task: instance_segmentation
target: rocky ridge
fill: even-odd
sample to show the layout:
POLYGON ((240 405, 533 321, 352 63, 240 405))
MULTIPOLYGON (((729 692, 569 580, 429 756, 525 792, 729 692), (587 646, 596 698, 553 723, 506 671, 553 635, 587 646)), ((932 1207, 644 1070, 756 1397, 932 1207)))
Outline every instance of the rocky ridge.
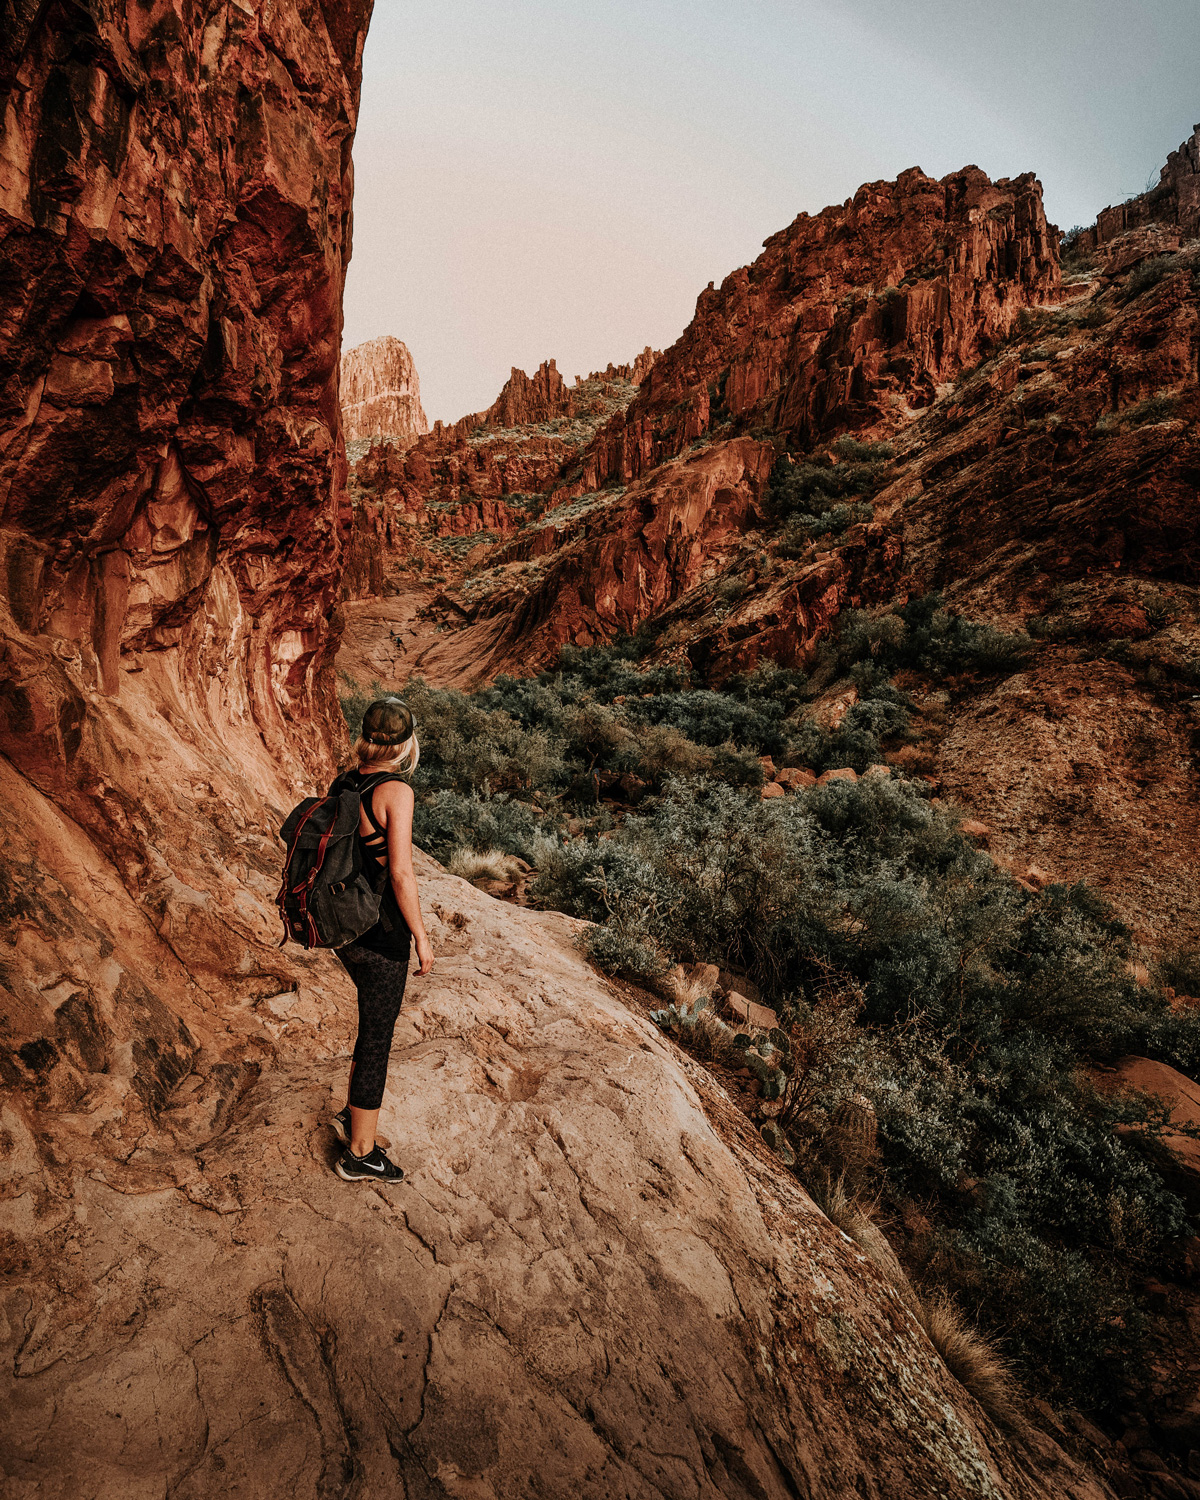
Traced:
MULTIPOLYGON (((768 241, 759 260, 701 294, 694 319, 675 346, 657 358, 636 395, 538 487, 547 497, 539 516, 473 566, 492 573, 487 586, 472 589, 464 645, 475 673, 540 664, 566 639, 584 643, 634 629, 724 570, 735 543, 761 526, 767 482, 781 434, 802 446, 847 430, 887 437, 935 399, 938 388, 1010 334, 1020 311, 1055 296, 1059 279, 1055 232, 1047 225, 1033 177, 995 184, 970 167, 937 183, 915 169, 892 183, 868 184, 844 205, 798 220, 768 241)), ((864 529, 859 546, 806 571, 793 569, 769 591, 755 589, 734 629, 741 665, 767 653, 784 661, 802 658, 845 602, 874 598, 900 554, 880 527, 864 529)), ((381 490, 366 460, 359 481, 381 490)), ((409 489, 405 506, 415 516, 417 498, 409 489)))
POLYGON ((525 672, 551 658, 563 641, 604 641, 620 631, 652 630, 654 659, 677 659, 715 679, 765 660, 806 666, 845 606, 882 606, 936 589, 969 617, 1036 633, 1037 666, 1002 685, 920 683, 930 705, 924 767, 992 829, 1002 855, 1098 884, 1146 939, 1187 941, 1200 930, 1193 748, 1198 727, 1193 662, 1200 655, 1197 536, 1197 255, 1190 245, 1163 252, 1163 226, 1135 227, 1093 251, 1080 239, 1060 275, 1055 232, 1044 223, 1032 178, 992 189, 972 169, 938 186, 910 173, 772 238, 760 260, 701 297, 696 319, 629 404, 546 486, 540 515, 511 515, 456 556, 421 554, 421 568, 393 576, 415 604, 399 637, 357 630, 355 608, 386 618, 387 604, 351 606, 344 663, 354 675, 398 681, 415 669, 435 681, 465 685, 501 670, 525 672), (838 458, 833 442, 845 430, 862 440, 890 443, 864 518, 796 549, 771 510, 769 477, 777 461, 838 458), (932 253, 900 199, 946 205, 932 253), (874 292, 817 276, 825 252, 857 284, 870 246, 874 292), (623 476, 648 463, 637 476, 589 488, 614 462, 623 476), (734 410, 714 405, 708 389, 732 389, 734 410), (974 266, 985 287, 963 281, 958 266, 974 266), (777 359, 784 327, 792 364, 777 359), (630 430, 643 435, 622 459, 630 430))

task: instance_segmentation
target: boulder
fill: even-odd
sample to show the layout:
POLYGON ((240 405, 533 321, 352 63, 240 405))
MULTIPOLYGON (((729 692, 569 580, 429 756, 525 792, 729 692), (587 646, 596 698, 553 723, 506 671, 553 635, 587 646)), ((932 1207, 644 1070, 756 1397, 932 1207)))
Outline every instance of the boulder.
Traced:
POLYGON ((785 790, 784 786, 777 782, 765 782, 760 791, 760 798, 764 800, 783 797, 785 794, 785 790))
POLYGON ((960 832, 969 837, 980 840, 985 841, 990 837, 992 831, 989 825, 977 819, 967 818, 961 821, 959 825, 960 832))
POLYGON ((817 780, 816 774, 807 768, 795 767, 785 767, 776 772, 775 779, 779 784, 793 791, 816 784, 817 780))
POLYGON ((867 767, 863 775, 863 779, 878 780, 891 780, 892 772, 890 765, 883 763, 873 763, 867 767))
MULTIPOLYGON (((1170 1108, 1172 1120, 1200 1129, 1200 1085, 1167 1064, 1136 1055, 1119 1058, 1111 1067, 1097 1067, 1094 1072, 1098 1086, 1108 1090, 1133 1090, 1156 1097, 1170 1108)), ((1166 1131, 1160 1141, 1171 1156, 1175 1171, 1175 1185, 1185 1193, 1193 1210, 1200 1208, 1200 1141, 1174 1131, 1166 1131)))
POLYGON ((736 990, 727 993, 727 1005, 736 1017, 755 1027, 769 1029, 778 1025, 778 1018, 775 1010, 750 1000, 736 990))
POLYGON ((817 779, 817 785, 824 785, 837 781, 857 782, 859 778, 857 773, 851 768, 840 768, 825 771, 817 779))

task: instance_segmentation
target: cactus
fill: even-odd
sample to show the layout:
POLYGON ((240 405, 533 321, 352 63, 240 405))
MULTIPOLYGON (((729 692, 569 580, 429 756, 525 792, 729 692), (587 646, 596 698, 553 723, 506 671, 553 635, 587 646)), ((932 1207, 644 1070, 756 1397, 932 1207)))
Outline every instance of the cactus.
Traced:
POLYGON ((839 1136, 849 1145, 853 1145, 859 1152, 868 1155, 874 1153, 877 1143, 877 1121, 875 1111, 871 1103, 864 1095, 856 1093, 841 1100, 833 1112, 832 1123, 839 1136))
POLYGON ((694 1003, 690 1011, 686 1004, 671 1003, 666 1008, 652 1011, 649 1018, 662 1029, 669 1032, 676 1031, 683 1033, 693 1030, 699 1015, 711 1005, 710 997, 701 995, 694 1003))
POLYGON ((777 1026, 768 1031, 768 1038, 775 1049, 786 1056, 791 1054, 791 1043, 787 1033, 777 1026))
POLYGON ((752 1038, 748 1033, 740 1032, 735 1034, 732 1045, 737 1050, 745 1052, 749 1051, 752 1046, 752 1038))
POLYGON ((791 1166, 795 1164, 795 1155, 784 1131, 775 1121, 768 1121, 761 1128, 760 1133, 766 1142, 780 1157, 786 1166, 791 1166))

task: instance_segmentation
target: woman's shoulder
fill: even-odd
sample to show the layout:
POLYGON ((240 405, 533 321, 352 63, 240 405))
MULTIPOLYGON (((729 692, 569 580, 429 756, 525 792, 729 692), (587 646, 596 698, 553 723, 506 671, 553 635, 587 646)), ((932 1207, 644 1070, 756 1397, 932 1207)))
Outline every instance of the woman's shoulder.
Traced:
POLYGON ((415 802, 415 796, 412 787, 406 782, 397 778, 385 781, 376 788, 375 795, 385 804, 402 805, 415 802))

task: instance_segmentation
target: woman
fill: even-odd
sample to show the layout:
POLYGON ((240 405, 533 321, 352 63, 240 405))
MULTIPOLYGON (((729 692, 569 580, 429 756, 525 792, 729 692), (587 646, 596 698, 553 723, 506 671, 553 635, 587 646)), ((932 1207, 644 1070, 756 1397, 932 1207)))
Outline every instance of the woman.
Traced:
POLYGON ((351 1066, 348 1102, 331 1123, 345 1147, 335 1166, 339 1176, 348 1181, 371 1180, 394 1184, 404 1175, 375 1142, 394 1028, 404 994, 411 942, 415 940, 420 976, 430 973, 434 957, 423 925, 413 865, 411 835, 415 795, 409 785, 397 779, 377 781, 381 775, 397 777, 411 773, 419 762, 419 748, 411 712, 401 700, 391 697, 373 701, 367 708, 355 749, 358 766, 341 778, 350 786, 364 787, 358 838, 366 870, 388 869, 379 923, 337 953, 358 988, 359 1028, 351 1066))

